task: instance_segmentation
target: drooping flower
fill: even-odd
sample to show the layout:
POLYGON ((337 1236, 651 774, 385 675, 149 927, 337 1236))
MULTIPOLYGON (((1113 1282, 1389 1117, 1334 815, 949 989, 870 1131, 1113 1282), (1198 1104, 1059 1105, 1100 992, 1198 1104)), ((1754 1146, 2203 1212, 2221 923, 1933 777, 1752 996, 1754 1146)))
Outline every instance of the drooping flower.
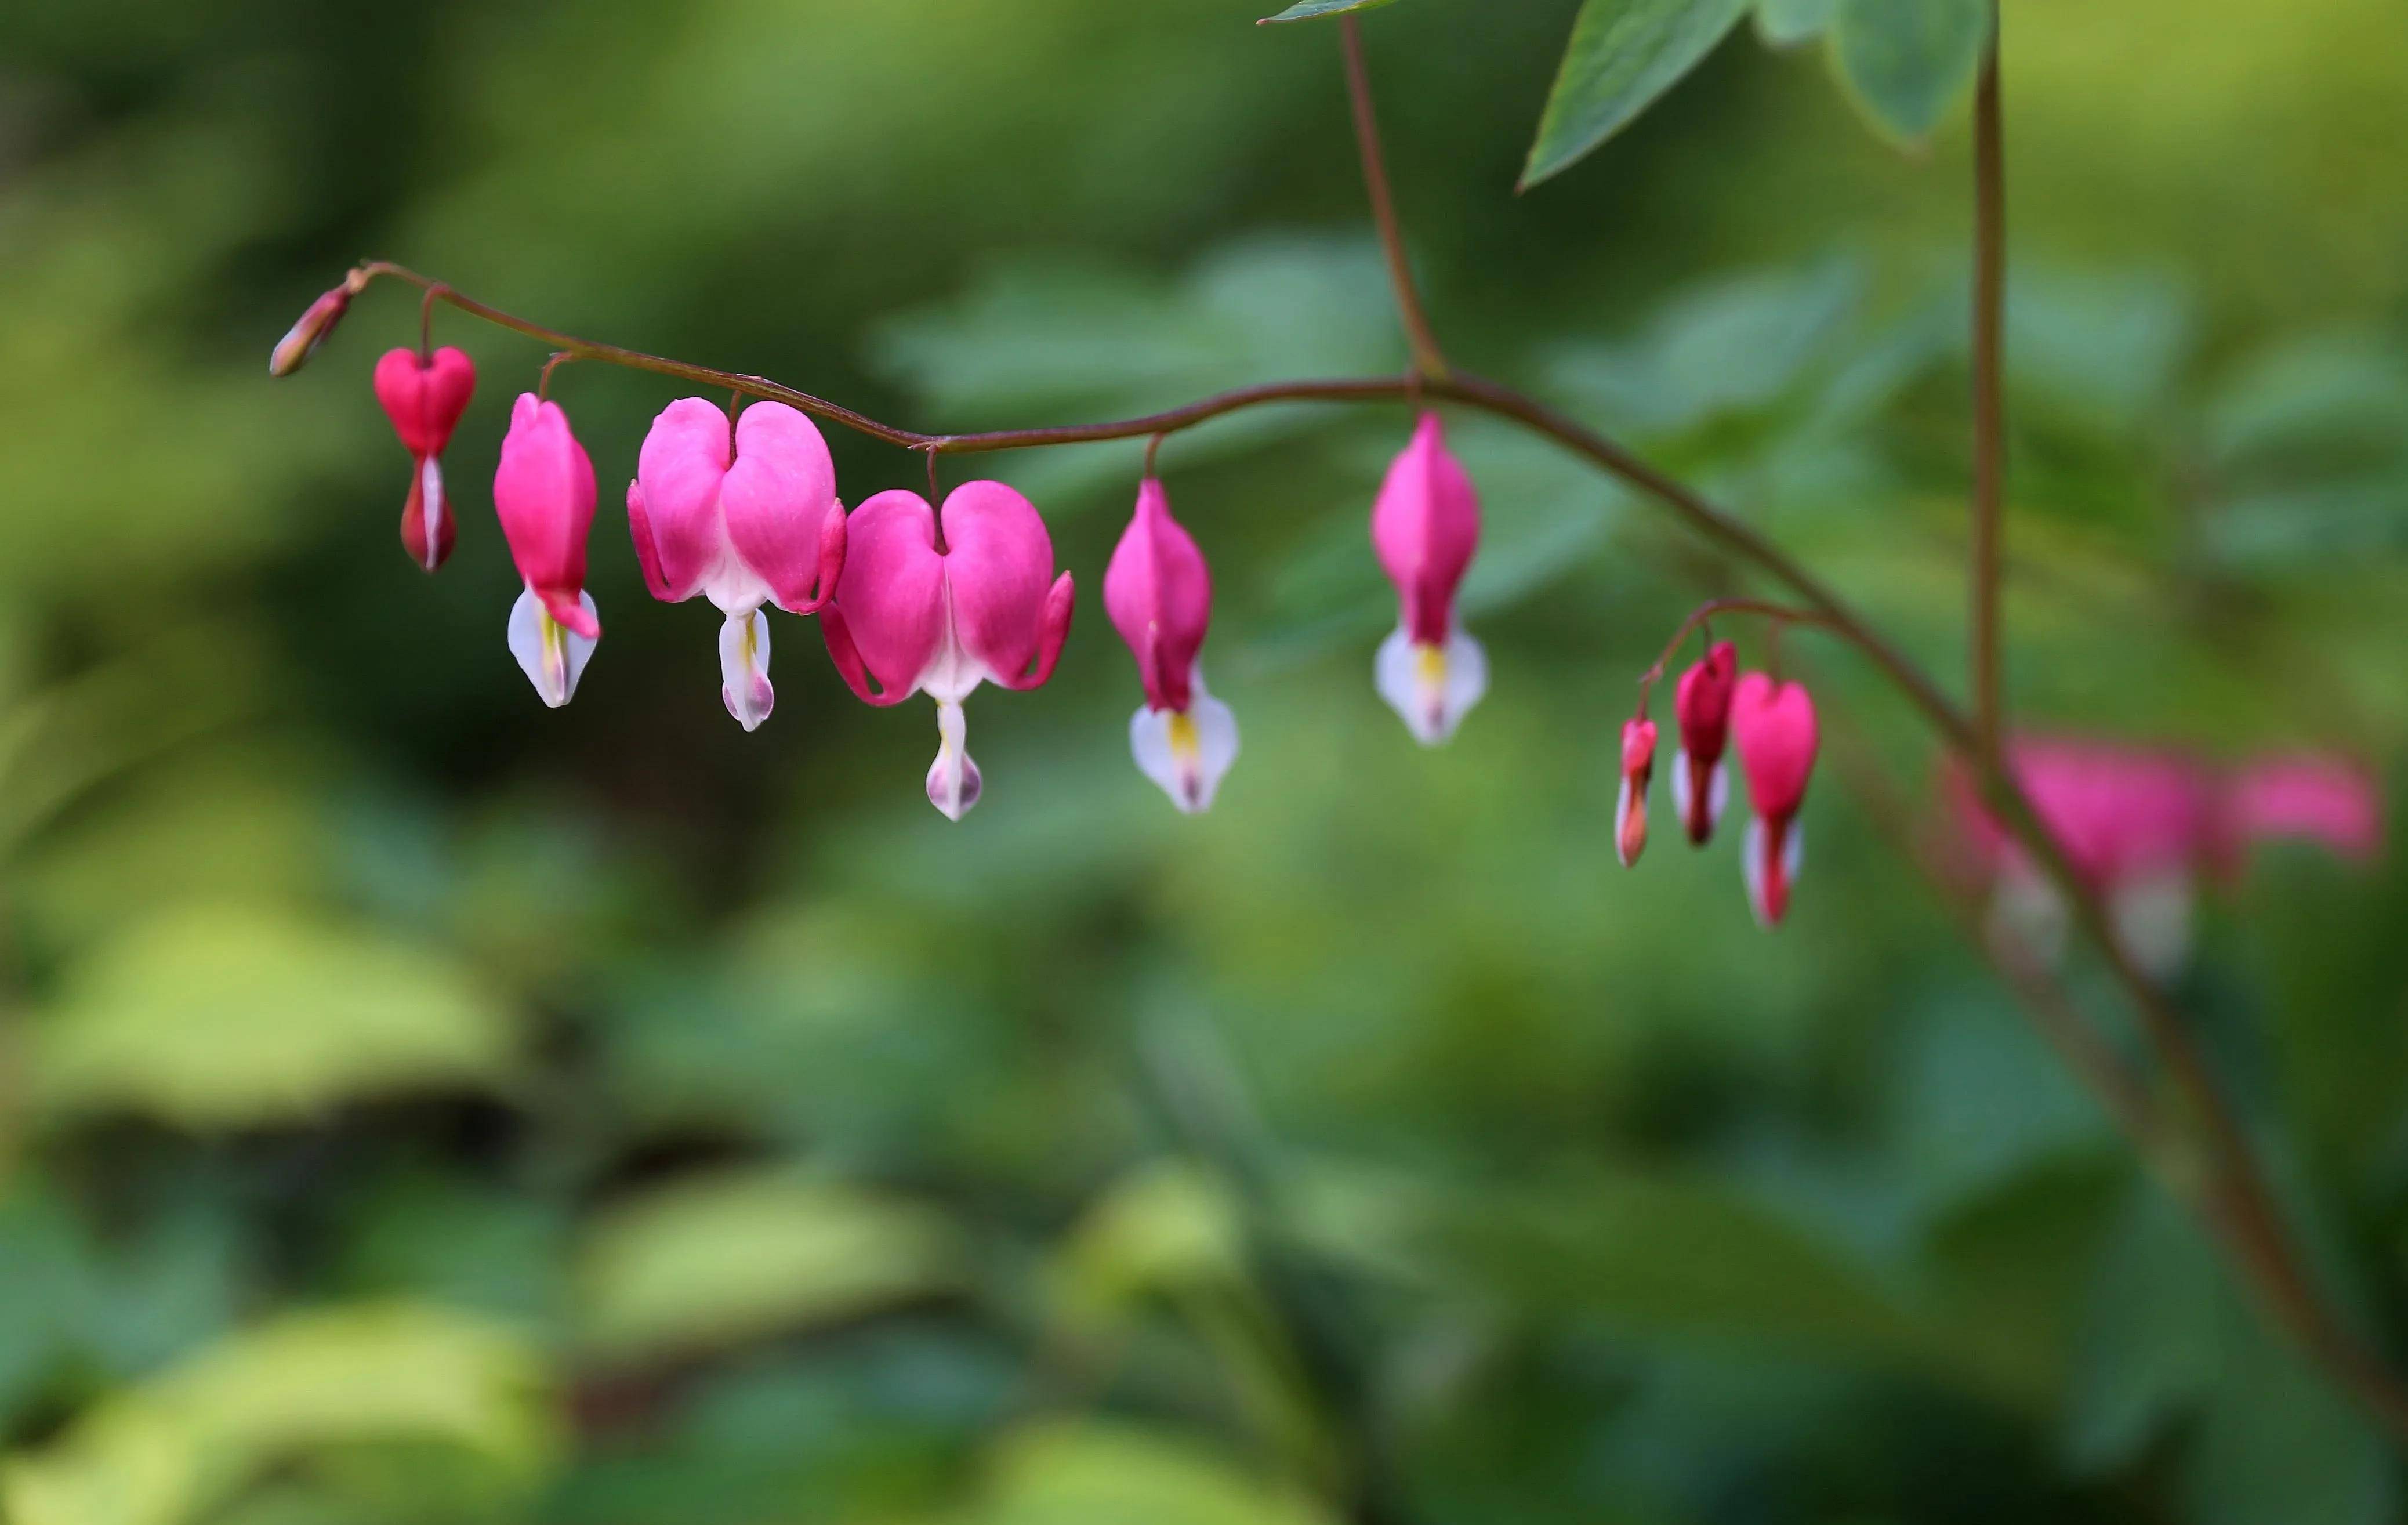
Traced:
POLYGON ((744 410, 731 432, 727 413, 709 400, 689 397, 673 402, 658 415, 644 442, 626 500, 631 536, 651 593, 666 603, 706 596, 724 615, 720 642, 724 704, 747 732, 757 728, 773 708, 767 603, 804 615, 818 611, 835 594, 846 548, 846 520, 837 497, 832 458, 817 427, 807 415, 783 404, 762 401, 744 410))
POLYGON ((1819 745, 1818 724, 1812 698, 1799 683, 1778 681, 1760 671, 1742 676, 1732 693, 1729 721, 1741 755, 1754 813, 1743 842, 1743 868, 1751 902, 1759 923, 1769 928, 1783 921, 1802 861, 1802 827, 1798 821, 1819 745))
POLYGON ((1684 672, 1676 687, 1675 711, 1681 741, 1673 763, 1672 785, 1674 803, 1690 841, 1698 846, 1707 843, 1727 801, 1728 779, 1725 758, 1733 690, 1737 678, 1737 650, 1731 641, 1712 644, 1702 659, 1684 672))
POLYGON ((1468 473, 1445 446, 1443 424, 1436 412, 1424 412, 1410 444, 1392 463, 1372 510, 1371 538, 1382 567, 1398 593, 1399 626, 1381 644, 1375 663, 1376 688, 1425 746, 1444 742, 1484 693, 1488 675, 1484 651, 1460 627, 1454 607, 1456 591, 1477 550, 1481 523, 1479 496, 1468 473))
MULTIPOLYGON (((2182 968, 2190 952, 2195 905, 2200 886, 2237 875, 2249 844, 2272 839, 2317 841, 2346 857, 2364 862, 2379 851, 2382 828, 2379 798, 2364 770, 2345 759, 2315 754, 2278 755, 2223 771, 2176 748, 2133 746, 2086 739, 2026 738, 2011 747, 2010 765, 2035 813, 2082 880, 2104 900, 2122 945, 2143 968, 2163 976, 2182 968)), ((2063 942, 2070 914, 2062 898, 1984 804, 1962 765, 1952 765, 1942 778, 1971 870, 1992 887, 1992 930, 2024 949, 2053 957, 2063 942)))
POLYGON ((940 747, 926 781, 928 798, 947 817, 957 820, 978 802, 983 780, 967 751, 963 700, 983 681, 1014 690, 1034 689, 1050 679, 1067 635, 1074 605, 1074 583, 1068 571, 1054 579, 1051 540, 1038 511, 1020 493, 1000 482, 980 480, 954 488, 939 511, 914 491, 892 490, 876 495, 852 512, 848 545, 835 601, 821 612, 821 627, 832 658, 850 687, 866 702, 885 707, 924 691, 938 702, 940 747))
POLYGON ((1239 750, 1238 729, 1230 708, 1206 691, 1197 656, 1210 626, 1212 591, 1209 566, 1189 532, 1172 517, 1163 482, 1150 475, 1141 482, 1133 516, 1115 548, 1104 576, 1103 597, 1108 614, 1136 658, 1146 699, 1131 718, 1131 750, 1140 770, 1165 790, 1179 810, 1192 814, 1208 809, 1239 750))
POLYGON ((413 560, 431 574, 450 554, 457 534, 444 488, 439 458, 471 398, 476 371, 468 356, 457 348, 444 347, 424 357, 412 349, 395 348, 380 358, 373 379, 376 395, 414 464, 400 525, 402 542, 413 560))
POLYGON ((495 473, 494 493, 496 513, 525 588, 512 607, 509 627, 509 649, 546 704, 557 708, 568 702, 601 632, 595 602, 583 590, 587 539, 595 506, 595 479, 589 456, 574 436, 561 406, 526 392, 517 398, 495 473))
POLYGON ((1617 856, 1624 868, 1635 866, 1647 842, 1647 795, 1651 782, 1658 729, 1653 721, 1642 716, 1627 721, 1622 732, 1622 773, 1616 810, 1615 839, 1617 856))

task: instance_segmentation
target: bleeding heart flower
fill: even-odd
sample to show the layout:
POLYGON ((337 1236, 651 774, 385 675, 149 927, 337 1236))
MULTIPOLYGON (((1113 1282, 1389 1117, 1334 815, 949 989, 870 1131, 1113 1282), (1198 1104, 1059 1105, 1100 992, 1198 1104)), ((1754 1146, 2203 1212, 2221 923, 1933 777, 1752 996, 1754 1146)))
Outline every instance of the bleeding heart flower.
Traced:
MULTIPOLYGON (((2009 755, 2015 776, 2040 819, 2078 874, 2105 900, 2124 948, 2145 969, 2163 977, 2180 970, 2191 950, 2194 904, 2200 885, 2238 875, 2248 845, 2264 841, 2304 838, 2362 863, 2379 852, 2382 831, 2380 797, 2366 771, 2348 759, 2318 754, 2287 754, 2257 759, 2227 773, 2179 749, 2132 746, 2088 739, 2018 739, 2009 755)), ((1972 874, 1992 885, 1992 930, 2019 947, 2052 958, 2062 944, 2070 915, 2062 899, 1985 806, 1965 768, 1953 763, 1942 776, 1972 874)))
POLYGON ((457 531, 447 502, 439 459, 473 394, 476 371, 469 358, 457 348, 444 347, 426 357, 408 348, 395 348, 381 356, 374 371, 374 389, 399 439, 413 458, 413 471, 399 527, 407 552, 425 571, 434 572, 451 554, 457 531))
POLYGON ((1675 692, 1675 712, 1680 736, 1673 767, 1672 785, 1674 803, 1691 842, 1701 846, 1708 842, 1727 801, 1728 771, 1724 760, 1737 667, 1736 647, 1729 641, 1711 644, 1703 658, 1683 673, 1675 692))
POLYGON ((545 703, 556 708, 567 703, 601 634, 596 605, 583 590, 587 539, 595 506, 595 480, 590 458, 576 439, 561 407, 529 393, 518 396, 500 453, 494 487, 494 508, 525 588, 510 611, 509 646, 545 703))
POLYGON ((918 493, 899 489, 878 494, 852 512, 848 546, 835 602, 822 611, 821 627, 832 658, 849 685, 865 702, 886 707, 924 691, 938 701, 940 748, 926 780, 929 799, 946 816, 958 821, 980 798, 982 778, 967 751, 963 700, 983 681, 1014 690, 1034 689, 1050 680, 1070 624, 1075 588, 1069 572, 1053 580, 1053 549, 1041 518, 1025 497, 1002 482, 967 482, 948 495, 939 515, 918 493))
POLYGON ((758 402, 742 412, 731 434, 727 413, 704 398, 682 398, 659 413, 640 450, 637 479, 629 484, 626 501, 631 535, 648 586, 655 597, 670 603, 706 596, 724 615, 720 640, 723 698, 729 712, 749 733, 767 718, 775 699, 767 673, 770 631, 762 606, 772 602, 793 613, 814 613, 835 595, 846 548, 846 519, 837 498, 833 463, 822 435, 808 415, 781 403, 758 402))
POLYGON ((1399 595, 1400 626, 1380 647, 1375 665, 1375 686, 1426 746, 1445 741, 1486 690, 1488 667, 1482 646, 1461 629, 1455 617, 1454 597, 1477 549, 1482 517, 1477 492, 1467 472, 1445 446, 1442 422, 1435 412, 1423 413, 1412 441, 1390 467, 1371 513, 1371 539, 1380 562, 1399 595))
POLYGON ((1622 775, 1616 811, 1615 842, 1618 859, 1625 868, 1635 866, 1645 845, 1648 832, 1647 796, 1651 782, 1658 729, 1654 722, 1642 716, 1626 722, 1622 734, 1622 775))
POLYGON ((1147 700, 1131 718, 1131 750, 1141 771, 1164 789, 1181 811, 1192 813, 1207 810, 1239 750, 1238 729, 1229 708, 1205 691, 1197 655, 1209 629, 1212 592, 1209 567, 1192 537, 1172 516, 1163 484, 1151 476, 1141 483, 1133 517, 1117 544, 1103 579, 1103 598, 1108 614, 1136 657, 1147 700))
POLYGON ((1752 906, 1760 923, 1770 928, 1783 921, 1802 860, 1802 827, 1796 819, 1804 798, 1818 748, 1818 724, 1813 703, 1801 683, 1779 682, 1761 672, 1750 672, 1739 679, 1730 702, 1730 727, 1738 745, 1755 814, 1743 842, 1743 867, 1752 906))

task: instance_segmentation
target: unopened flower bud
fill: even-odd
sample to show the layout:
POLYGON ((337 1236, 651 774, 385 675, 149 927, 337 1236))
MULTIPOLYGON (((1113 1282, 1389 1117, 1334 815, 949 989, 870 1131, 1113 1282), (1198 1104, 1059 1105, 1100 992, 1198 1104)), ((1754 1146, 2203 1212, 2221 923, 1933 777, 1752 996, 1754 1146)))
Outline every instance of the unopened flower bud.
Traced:
POLYGON ((1655 722, 1642 716, 1627 722, 1622 731, 1622 774, 1615 818, 1615 843, 1618 859, 1625 868, 1635 866, 1645 847, 1648 827, 1647 797, 1651 782, 1657 733, 1655 722))
POLYGON ((298 370, 330 334, 342 318, 358 288, 353 279, 347 279, 344 283, 324 293, 311 304, 272 351, 268 370, 271 377, 285 377, 298 370))

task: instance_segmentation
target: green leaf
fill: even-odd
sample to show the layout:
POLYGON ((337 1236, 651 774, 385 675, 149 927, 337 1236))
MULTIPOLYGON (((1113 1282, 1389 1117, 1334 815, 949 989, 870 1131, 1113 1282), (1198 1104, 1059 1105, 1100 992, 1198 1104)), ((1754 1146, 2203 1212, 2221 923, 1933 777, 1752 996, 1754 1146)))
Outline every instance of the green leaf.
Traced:
POLYGON ((1033 1427, 1007 1438, 994 1457, 989 1492, 965 1515, 970 1525, 1054 1525, 1066 1521, 1145 1520, 1151 1525, 1335 1525, 1336 1516, 1302 1492, 1249 1475, 1229 1460, 1192 1442, 1127 1425, 1062 1421, 1033 1427))
POLYGON ((2271 1330, 2257 1310, 2229 1298, 2219 1378, 2186 1457, 2186 1482, 2195 1518, 2206 1525, 2254 1525, 2277 1518, 2288 1525, 2386 1525, 2398 1519, 2398 1486, 2387 1446, 2357 1408, 2271 1330))
POLYGON ((215 906, 171 911, 141 922, 103 945, 72 971, 63 1004, 34 1028, 31 1066, 37 1101, 57 1114, 132 1109, 200 1131, 309 1119, 348 1100, 466 1085, 500 1088, 516 1075, 517 1032, 507 1010, 455 966, 423 950, 322 925, 294 912, 215 906))
POLYGON ((1923 140, 1970 86, 1978 68, 1990 26, 1988 0, 1842 0, 1828 33, 1834 61, 1850 94, 1874 124, 1895 139, 1910 143, 1923 140))
POLYGON ((61 1440, 0 1473, 0 1513, 18 1525, 173 1525, 213 1514, 277 1463, 331 1447, 380 1442, 433 1446, 478 1463, 493 1485, 522 1497, 544 1478, 558 1453, 560 1435, 542 1360, 518 1337, 498 1328, 433 1308, 394 1303, 299 1315, 222 1343, 151 1382, 114 1397, 82 1416, 61 1440))
POLYGON ((1308 20, 1380 8, 1395 0, 1299 0, 1277 15, 1262 19, 1258 25, 1308 20))
POLYGON ((1580 13, 1520 183, 1525 190, 1570 166, 1631 121, 1702 60, 1746 12, 1747 0, 1587 0, 1580 13))
POLYGON ((579 1253, 572 1273, 580 1343, 602 1360, 623 1360, 694 1352, 840 1319, 956 1287, 961 1279, 960 1247, 948 1221, 928 1208, 775 1170, 752 1170, 678 1182, 614 1210, 595 1228, 579 1253))
POLYGON ((1800 44, 1825 33, 1842 0, 1756 0, 1756 24, 1758 35, 1770 47, 1788 47, 1800 44))

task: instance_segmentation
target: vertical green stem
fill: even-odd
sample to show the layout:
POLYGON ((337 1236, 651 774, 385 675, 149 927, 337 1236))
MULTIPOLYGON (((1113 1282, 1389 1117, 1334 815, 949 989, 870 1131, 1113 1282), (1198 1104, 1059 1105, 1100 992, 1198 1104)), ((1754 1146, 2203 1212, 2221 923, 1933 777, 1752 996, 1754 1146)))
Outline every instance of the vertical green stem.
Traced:
POLYGON ((1354 122, 1374 222, 1378 227, 1401 320, 1412 351, 1416 372, 1426 379, 1444 380, 1450 372, 1422 305, 1407 259, 1386 171, 1357 18, 1351 14, 1341 17, 1341 32, 1354 122))
POLYGON ((1972 324, 1973 455, 1971 644, 1976 738, 1980 766, 1988 770, 2002 766, 2001 607, 2004 450, 2003 346, 2005 209, 1998 12, 1993 3, 1990 38, 1982 61, 1975 105, 1974 170, 1975 174, 1974 287, 1972 324))

